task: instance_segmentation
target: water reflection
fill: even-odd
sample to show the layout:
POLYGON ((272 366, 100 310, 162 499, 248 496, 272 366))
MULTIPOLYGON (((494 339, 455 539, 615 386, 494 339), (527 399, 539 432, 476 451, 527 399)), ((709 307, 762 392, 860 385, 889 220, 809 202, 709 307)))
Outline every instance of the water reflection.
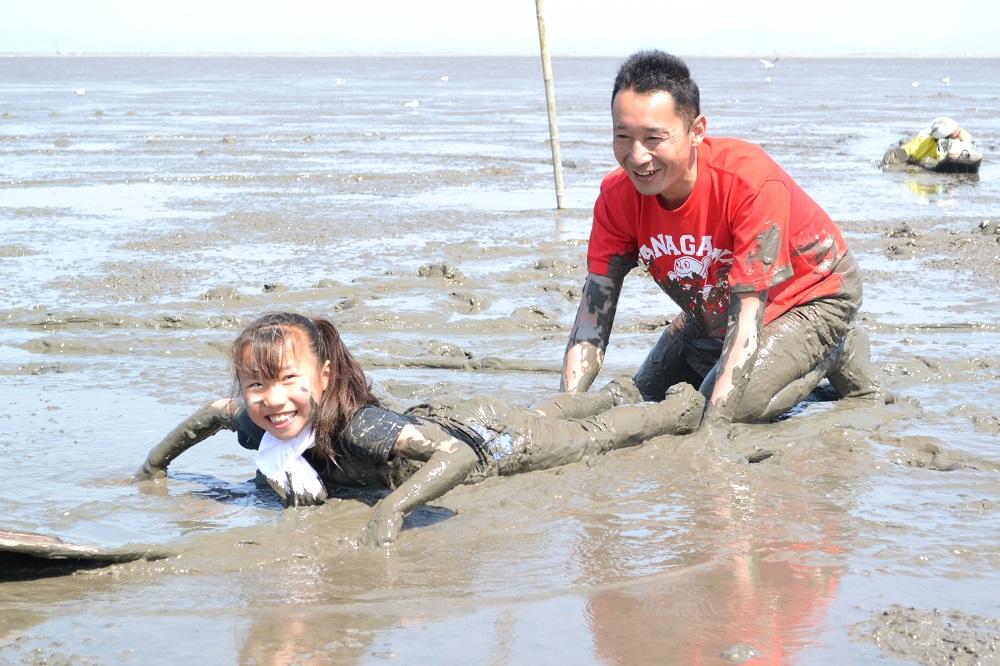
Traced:
MULTIPOLYGON (((661 663, 718 663, 723 652, 730 661, 752 664, 786 664, 799 650, 810 644, 837 592, 842 574, 839 509, 815 512, 815 508, 787 503, 777 513, 800 516, 807 522, 794 529, 781 525, 771 509, 759 512, 757 505, 773 507, 769 497, 738 488, 730 497, 717 497, 698 519, 710 529, 693 533, 690 537, 701 542, 709 534, 718 535, 721 543, 701 545, 704 552, 717 554, 708 562, 680 567, 621 587, 604 588, 590 596, 586 609, 597 657, 610 664, 661 663)), ((614 553, 592 551, 587 559, 590 566, 601 567, 614 553)), ((592 539, 590 543, 610 543, 609 539, 592 539)))
POLYGON ((969 174, 958 176, 933 176, 929 174, 915 173, 904 178, 903 184, 907 190, 923 203, 942 203, 946 201, 950 202, 954 201, 956 192, 971 184, 979 183, 979 174, 969 174))
POLYGON ((239 663, 249 666, 287 666, 294 664, 305 666, 319 666, 332 663, 357 663, 370 647, 373 636, 371 632, 354 628, 350 613, 316 613, 300 608, 292 608, 260 618, 250 628, 248 636, 240 650, 239 663))

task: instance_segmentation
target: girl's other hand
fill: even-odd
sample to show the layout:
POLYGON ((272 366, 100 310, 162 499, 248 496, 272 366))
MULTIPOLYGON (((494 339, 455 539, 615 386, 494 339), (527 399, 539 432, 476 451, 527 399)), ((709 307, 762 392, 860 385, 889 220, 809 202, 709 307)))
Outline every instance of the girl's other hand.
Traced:
POLYGON ((403 514, 395 511, 383 512, 376 510, 374 514, 366 526, 362 531, 359 538, 359 544, 367 546, 390 548, 394 546, 403 521, 403 514))
POLYGON ((139 482, 166 477, 166 469, 151 466, 147 460, 131 477, 131 482, 139 482))

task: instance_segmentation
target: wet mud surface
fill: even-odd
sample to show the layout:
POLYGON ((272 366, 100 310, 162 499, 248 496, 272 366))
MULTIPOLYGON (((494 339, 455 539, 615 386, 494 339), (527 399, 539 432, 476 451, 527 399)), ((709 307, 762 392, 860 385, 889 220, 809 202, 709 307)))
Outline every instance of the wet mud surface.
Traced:
MULTIPOLYGON (((938 61, 900 64, 896 89, 887 90, 882 61, 782 61, 765 84, 755 61, 705 61, 694 66, 713 133, 761 142, 841 226, 866 280, 861 317, 872 339, 873 366, 895 402, 831 401, 826 388, 776 424, 734 426, 730 439, 671 435, 567 466, 459 487, 406 519, 397 549, 387 553, 356 547, 378 493, 344 491, 322 506, 284 510, 271 490, 254 482, 253 459, 222 431, 172 462, 167 479, 138 485, 128 481, 152 445, 198 407, 230 392, 226 350, 243 326, 265 310, 286 309, 332 317, 358 360, 400 408, 434 397, 484 395, 525 407, 552 394, 584 280, 591 207, 601 176, 613 167, 606 94, 616 61, 581 58, 556 67, 570 209, 553 211, 541 84, 534 59, 381 61, 280 59, 184 61, 11 59, 0 64, 0 217, 11 233, 0 247, 1 510, 8 530, 43 533, 114 549, 166 551, 168 559, 122 563, 63 576, 0 582, 0 661, 19 663, 152 663, 168 657, 220 663, 401 662, 478 663, 997 663, 1000 574, 1000 281, 999 90, 975 68, 938 61), (909 84, 931 68, 948 66, 953 84, 939 98, 965 112, 987 157, 978 178, 880 171, 875 165, 886 142, 930 118, 909 84)), ((594 387, 635 369, 676 310, 648 277, 635 270, 626 280, 605 365, 594 387)))

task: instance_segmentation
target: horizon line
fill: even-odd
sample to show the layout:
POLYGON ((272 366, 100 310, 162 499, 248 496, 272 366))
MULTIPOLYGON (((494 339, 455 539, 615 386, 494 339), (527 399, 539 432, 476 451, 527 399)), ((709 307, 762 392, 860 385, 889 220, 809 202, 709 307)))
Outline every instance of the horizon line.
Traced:
MULTIPOLYGON (((423 57, 429 58, 440 57, 456 58, 511 57, 538 58, 539 53, 507 52, 487 52, 479 53, 457 52, 355 52, 237 51, 192 51, 188 52, 160 51, 76 51, 61 52, 28 51, 0 51, 0 57, 13 58, 26 57, 49 58, 78 58, 93 57, 150 58, 231 57, 260 58, 326 58, 371 57, 384 58, 423 57)), ((970 53, 910 54, 868 52, 856 52, 844 54, 781 54, 781 59, 884 58, 927 59, 956 58, 965 59, 991 59, 1000 58, 1000 54, 989 54, 983 55, 970 53)), ((764 53, 723 54, 676 54, 684 58, 775 58, 775 51, 764 53)), ((553 53, 551 57, 564 58, 619 58, 629 55, 625 53, 553 53)))

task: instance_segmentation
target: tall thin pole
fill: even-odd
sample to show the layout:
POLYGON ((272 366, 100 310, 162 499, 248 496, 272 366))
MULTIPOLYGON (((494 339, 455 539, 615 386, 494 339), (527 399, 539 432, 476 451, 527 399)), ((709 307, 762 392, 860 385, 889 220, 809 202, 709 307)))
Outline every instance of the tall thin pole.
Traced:
POLYGON ((548 116, 548 120, 557 203, 557 209, 564 209, 564 197, 565 191, 558 130, 556 107, 551 62, 548 50, 543 5, 543 0, 535 0, 539 39, 548 116))

